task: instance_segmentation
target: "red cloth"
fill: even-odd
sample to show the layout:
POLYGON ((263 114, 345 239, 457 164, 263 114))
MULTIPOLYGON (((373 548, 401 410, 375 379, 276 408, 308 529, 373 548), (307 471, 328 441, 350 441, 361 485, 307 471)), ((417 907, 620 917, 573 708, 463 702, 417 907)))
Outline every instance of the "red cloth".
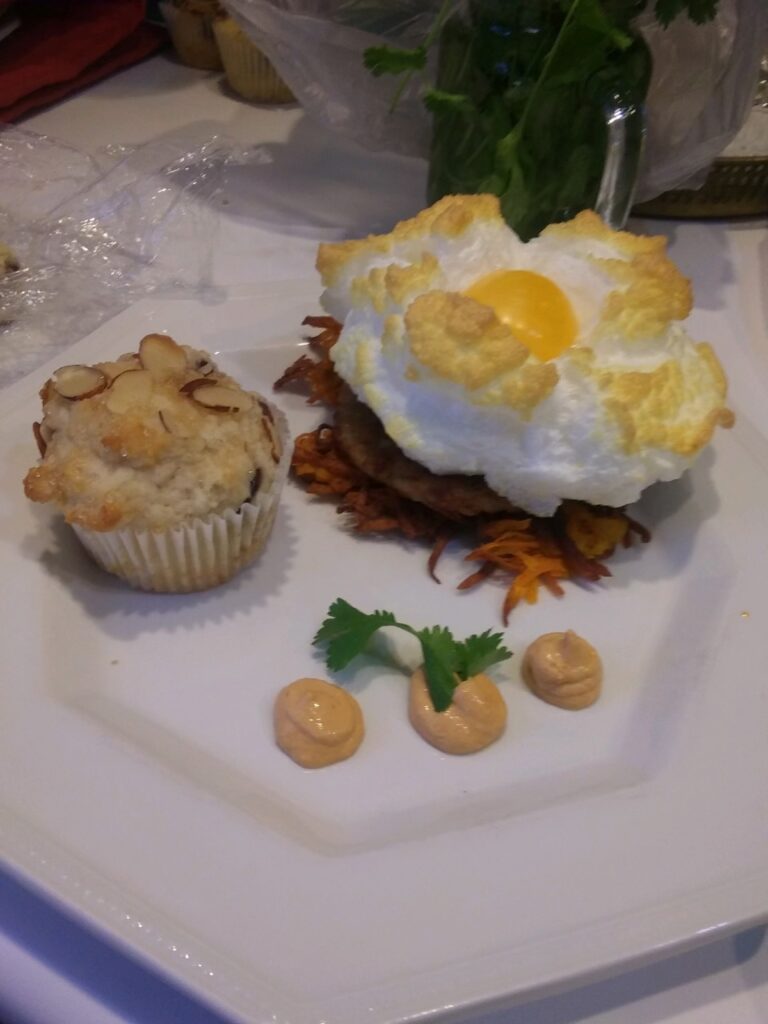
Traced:
POLYGON ((0 42, 0 122, 10 122, 34 109, 51 103, 80 88, 148 56, 162 45, 166 38, 163 30, 144 23, 144 0, 59 0, 48 2, 30 0, 16 4, 15 11, 22 20, 21 26, 0 42))

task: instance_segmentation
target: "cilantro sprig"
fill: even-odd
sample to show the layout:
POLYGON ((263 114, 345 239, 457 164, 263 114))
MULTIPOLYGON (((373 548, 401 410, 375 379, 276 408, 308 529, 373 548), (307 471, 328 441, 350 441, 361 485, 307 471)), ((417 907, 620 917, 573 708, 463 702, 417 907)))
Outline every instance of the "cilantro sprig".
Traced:
POLYGON ((381 610, 366 614, 341 598, 337 598, 331 605, 325 619, 313 640, 314 645, 325 649, 326 665, 332 671, 340 671, 364 651, 375 633, 384 626, 399 628, 414 636, 421 645, 425 677, 430 698, 436 711, 444 711, 450 706, 454 692, 459 683, 510 657, 511 653, 502 643, 503 635, 488 630, 480 634, 474 634, 462 641, 457 641, 446 627, 434 626, 418 630, 398 620, 392 612, 381 610))
POLYGON ((390 112, 394 111, 414 72, 425 70, 427 63, 427 53, 437 40, 445 22, 455 6, 457 0, 444 0, 422 44, 412 49, 391 46, 387 44, 367 48, 364 52, 363 61, 366 68, 376 77, 386 74, 404 75, 393 96, 390 106, 390 112))

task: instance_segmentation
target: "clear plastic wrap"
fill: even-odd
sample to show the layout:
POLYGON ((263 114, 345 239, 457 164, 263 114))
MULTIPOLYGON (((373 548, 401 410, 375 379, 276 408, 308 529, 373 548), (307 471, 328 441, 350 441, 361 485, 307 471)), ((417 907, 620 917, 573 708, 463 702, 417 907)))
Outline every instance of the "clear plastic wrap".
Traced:
POLYGON ((648 126, 645 151, 636 197, 638 201, 648 200, 667 190, 683 186, 693 188, 701 186, 712 162, 736 136, 752 109, 758 81, 761 58, 768 44, 768 4, 763 0, 719 0, 717 15, 711 23, 696 27, 688 18, 679 18, 665 31, 647 11, 640 20, 639 25, 654 55, 654 70, 648 100, 648 126))
POLYGON ((0 240, 10 247, 22 269, 0 279, 0 384, 8 384, 96 328, 102 322, 139 299, 154 294, 212 296, 212 269, 217 223, 215 199, 229 166, 248 159, 248 153, 215 133, 215 128, 201 123, 193 129, 171 134, 137 148, 115 148, 95 158, 48 138, 13 127, 0 132, 0 240))
POLYGON ((260 49, 264 51, 305 109, 327 126, 373 150, 386 150, 406 156, 427 156, 429 141, 429 122, 420 98, 420 86, 416 79, 404 90, 395 109, 391 109, 396 84, 391 77, 375 78, 363 67, 362 54, 367 47, 387 42, 407 47, 421 43, 440 5, 440 0, 227 0, 226 6, 260 49))
MULTIPOLYGON (((390 76, 375 78, 363 68, 362 55, 365 47, 387 43, 408 48, 421 43, 440 6, 438 0, 226 0, 225 5, 273 62, 307 111, 330 127, 373 149, 386 149, 407 155, 427 156, 430 136, 430 119, 419 100, 419 82, 412 80, 393 114, 389 111, 396 86, 390 76)), ((639 22, 654 55, 654 72, 648 104, 648 143, 636 196, 644 200, 687 181, 707 167, 737 133, 750 109, 768 29, 768 4, 763 0, 720 0, 715 21, 696 27, 686 16, 679 16, 668 29, 662 29, 647 10, 639 22)))

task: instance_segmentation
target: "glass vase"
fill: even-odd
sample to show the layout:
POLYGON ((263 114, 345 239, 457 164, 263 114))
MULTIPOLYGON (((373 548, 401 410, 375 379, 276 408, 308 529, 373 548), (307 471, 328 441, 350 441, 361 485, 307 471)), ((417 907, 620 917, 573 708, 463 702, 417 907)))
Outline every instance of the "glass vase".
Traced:
POLYGON ((436 83, 427 100, 434 115, 427 198, 432 203, 444 194, 490 192, 500 196, 504 217, 524 240, 534 236, 551 222, 569 219, 582 209, 596 209, 612 227, 621 227, 629 214, 644 136, 644 103, 650 78, 651 56, 644 42, 630 27, 631 18, 643 5, 642 0, 495 0, 468 0, 444 25, 440 37, 436 83))

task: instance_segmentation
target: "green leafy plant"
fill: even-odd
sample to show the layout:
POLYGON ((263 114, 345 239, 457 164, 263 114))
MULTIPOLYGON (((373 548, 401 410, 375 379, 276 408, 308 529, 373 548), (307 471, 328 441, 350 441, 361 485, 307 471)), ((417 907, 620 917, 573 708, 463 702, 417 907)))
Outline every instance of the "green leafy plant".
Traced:
POLYGON ((404 76, 392 100, 391 109, 395 108, 413 73, 425 69, 427 61, 427 52, 439 37, 445 22, 455 4, 455 0, 443 0, 442 6, 423 43, 414 49, 397 48, 386 45, 368 48, 364 53, 364 64, 376 77, 385 74, 403 74, 404 76))
MULTIPOLYGON (((650 78, 650 56, 642 39, 632 29, 632 20, 648 6, 648 0, 517 0, 514 4, 499 2, 470 3, 474 19, 452 18, 456 0, 444 0, 424 44, 408 51, 384 45, 367 50, 363 60, 373 74, 402 76, 393 106, 414 74, 425 72, 429 49, 440 38, 436 83, 423 89, 423 101, 434 117, 430 167, 429 202, 449 193, 490 192, 499 196, 505 218, 525 240, 553 220, 566 219, 596 200, 601 180, 606 146, 605 108, 617 105, 640 114, 650 78)), ((718 0, 656 0, 652 10, 663 26, 683 13, 699 24, 713 17, 718 0)), ((639 157, 640 129, 627 137, 639 157)))
POLYGON ((457 641, 446 627, 434 626, 418 630, 397 620, 392 612, 382 610, 364 613, 340 597, 330 605, 327 616, 313 640, 314 645, 325 649, 327 667, 332 671, 339 671, 364 652, 374 634, 383 627, 396 627, 409 633, 417 639, 421 647, 427 688, 436 711, 444 711, 451 705, 454 691, 459 683, 510 657, 511 653, 503 644, 503 634, 486 632, 469 636, 465 641, 457 641))
MULTIPOLYGON (((364 65, 376 75, 389 74, 397 75, 402 73, 423 70, 426 66, 427 51, 435 42, 444 23, 458 5, 456 0, 443 0, 435 21, 423 44, 413 49, 407 49, 385 45, 368 48, 364 53, 364 65)), ((659 23, 666 27, 678 16, 684 13, 696 24, 703 24, 713 19, 716 13, 719 0, 654 0, 654 14, 659 23)), ((635 0, 609 0, 603 5, 607 17, 623 22, 639 13, 648 4, 635 0)), ((564 9, 576 7, 579 0, 565 0, 564 9)))

